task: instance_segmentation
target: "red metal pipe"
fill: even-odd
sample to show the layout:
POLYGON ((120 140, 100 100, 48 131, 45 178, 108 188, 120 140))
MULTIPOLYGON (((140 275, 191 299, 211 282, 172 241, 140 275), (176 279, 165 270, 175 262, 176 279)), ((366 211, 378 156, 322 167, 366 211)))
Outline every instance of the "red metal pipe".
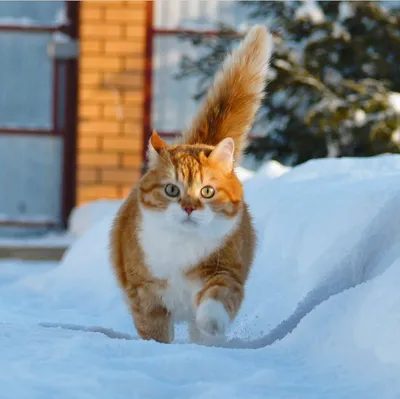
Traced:
MULTIPOLYGON (((156 28, 152 27, 152 35, 168 36, 187 35, 199 35, 213 37, 217 37, 222 36, 236 38, 245 38, 246 32, 227 31, 215 30, 178 29, 160 28, 156 28)), ((269 30, 274 37, 280 37, 279 32, 273 30, 269 30)))
MULTIPOLYGON (((62 193, 62 224, 66 228, 69 215, 76 203, 76 155, 78 116, 78 89, 79 59, 69 59, 64 61, 66 70, 66 82, 65 86, 66 94, 65 126, 63 126, 63 134, 64 138, 63 149, 63 170, 62 193)), ((79 19, 80 1, 66 1, 67 15, 69 23, 67 33, 73 40, 79 40, 79 19)))
POLYGON ((65 32, 69 28, 65 25, 14 25, 12 24, 8 25, 4 25, 0 24, 0 31, 12 32, 35 33, 43 33, 60 32, 65 32))
POLYGON ((9 219, 11 220, 0 221, 0 227, 19 227, 40 228, 48 228, 57 227, 57 223, 56 223, 52 221, 42 221, 44 222, 34 221, 15 220, 9 219))
POLYGON ((51 105, 52 111, 52 121, 53 129, 56 135, 59 134, 58 118, 59 106, 59 71, 60 63, 57 59, 53 59, 53 96, 51 105))
POLYGON ((146 36, 145 57, 144 80, 144 106, 143 110, 144 116, 143 131, 142 138, 143 136, 142 153, 142 172, 145 172, 147 160, 147 146, 151 133, 152 97, 152 83, 153 65, 152 61, 153 57, 153 26, 154 4, 154 0, 146 2, 146 36))
POLYGON ((17 128, 1 127, 0 125, 0 135, 23 135, 44 136, 50 136, 57 135, 57 132, 53 129, 48 129, 50 130, 44 129, 17 128))
POLYGON ((162 35, 166 36, 177 35, 191 35, 214 36, 222 36, 235 37, 239 38, 244 37, 245 34, 231 31, 206 30, 181 29, 156 28, 152 28, 152 35, 162 35))

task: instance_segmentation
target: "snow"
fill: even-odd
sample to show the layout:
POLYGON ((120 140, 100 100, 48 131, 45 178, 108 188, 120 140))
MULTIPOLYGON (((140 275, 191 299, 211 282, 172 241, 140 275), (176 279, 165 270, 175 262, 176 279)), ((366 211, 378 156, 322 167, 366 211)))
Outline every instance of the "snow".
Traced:
POLYGON ((16 238, 0 237, 0 247, 28 247, 33 248, 37 247, 58 248, 65 248, 71 245, 75 241, 76 237, 68 231, 60 233, 53 232, 42 235, 30 237, 16 238))
POLYGON ((354 114, 354 121, 356 126, 358 127, 362 127, 366 122, 366 118, 367 116, 364 110, 360 109, 357 109, 354 114))
POLYGON ((121 202, 120 200, 113 200, 99 199, 101 200, 92 201, 79 206, 73 209, 69 218, 68 225, 68 230, 72 235, 77 237, 81 236, 95 224, 101 220, 109 211, 114 209, 119 206, 120 206, 121 202))
POLYGON ((400 114, 400 93, 395 92, 391 92, 389 96, 389 103, 392 108, 395 112, 400 114))
POLYGON ((273 159, 262 164, 260 168, 258 168, 256 177, 254 176, 255 178, 264 180, 267 179, 271 179, 282 176, 286 173, 291 170, 291 167, 283 165, 273 159))
POLYGON ((393 132, 391 136, 392 141, 397 144, 400 144, 400 128, 399 128, 394 131, 393 132))
POLYGON ((71 38, 67 35, 61 32, 55 32, 52 34, 52 38, 54 42, 62 43, 66 43, 71 41, 71 38))
POLYGON ((322 24, 325 20, 325 16, 322 10, 316 2, 315 0, 304 0, 302 4, 296 9, 295 16, 295 20, 308 20, 315 24, 322 24))
POLYGON ((58 25, 67 25, 69 22, 66 11, 66 7, 62 6, 57 11, 55 15, 55 20, 54 22, 58 25))
POLYGON ((238 176, 238 177, 242 182, 249 179, 249 178, 253 177, 254 173, 252 171, 240 166, 239 166, 235 168, 236 175, 238 176))
POLYGON ((25 215, 12 217, 6 214, 0 214, 0 222, 18 222, 47 223, 51 224, 52 223, 56 223, 57 221, 46 215, 41 215, 25 216, 25 215))
POLYGON ((170 346, 138 340, 130 316, 115 282, 108 260, 108 232, 119 202, 91 209, 92 218, 59 264, 6 261, 0 262, 0 371, 1 386, 10 398, 54 398, 229 398, 333 398, 394 399, 400 397, 400 317, 400 221, 399 202, 400 155, 383 155, 372 158, 313 160, 290 170, 270 162, 244 181, 246 196, 252 211, 259 236, 259 249, 247 287, 246 300, 229 334, 228 348, 203 347, 187 343, 187 335, 183 327, 178 328, 176 342, 170 346), (280 172, 272 177, 270 171, 274 168, 280 172))
POLYGON ((339 7, 339 16, 340 20, 344 20, 352 18, 354 16, 354 12, 353 5, 349 2, 340 2, 339 7))

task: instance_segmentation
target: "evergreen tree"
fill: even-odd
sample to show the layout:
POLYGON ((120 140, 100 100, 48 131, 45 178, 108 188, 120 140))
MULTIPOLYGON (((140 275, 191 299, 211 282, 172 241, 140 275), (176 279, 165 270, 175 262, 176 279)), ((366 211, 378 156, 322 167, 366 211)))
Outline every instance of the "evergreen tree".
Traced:
MULTIPOLYGON (((275 159, 283 163, 295 165, 312 158, 350 156, 369 156, 388 152, 395 153, 400 152, 400 87, 400 23, 399 8, 392 3, 389 8, 385 2, 364 2, 341 1, 301 2, 293 1, 281 2, 245 1, 242 5, 248 14, 249 22, 265 22, 274 32, 274 52, 266 95, 259 117, 259 121, 254 130, 264 134, 249 145, 248 151, 260 159, 275 159), (271 19, 275 21, 272 27, 266 22, 271 19)), ((182 79, 188 76, 199 77, 196 98, 201 99, 226 53, 240 38, 240 34, 231 27, 220 25, 221 36, 215 37, 196 35, 184 36, 184 40, 190 40, 192 44, 205 49, 205 55, 196 59, 186 56, 182 58, 178 78, 182 79)))

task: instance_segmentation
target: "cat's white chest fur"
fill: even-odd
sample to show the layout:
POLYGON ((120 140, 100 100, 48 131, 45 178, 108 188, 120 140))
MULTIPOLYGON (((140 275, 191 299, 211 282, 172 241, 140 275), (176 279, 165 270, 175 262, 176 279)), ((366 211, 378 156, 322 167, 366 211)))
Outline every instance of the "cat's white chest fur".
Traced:
POLYGON ((208 226, 207 231, 193 232, 188 232, 164 224, 161 213, 142 211, 141 227, 138 232, 138 237, 143 250, 146 264, 154 277, 168 281, 168 288, 160 294, 165 305, 173 314, 176 319, 187 319, 192 317, 195 296, 202 287, 202 281, 195 282, 187 279, 185 275, 187 271, 196 266, 209 255, 218 249, 221 245, 225 236, 229 233, 234 223, 225 224, 221 226, 208 226))
POLYGON ((156 229, 157 233, 149 231, 145 228, 140 236, 140 240, 144 251, 146 263, 154 277, 167 281, 167 288, 160 293, 163 301, 167 309, 171 311, 175 319, 183 320, 187 320, 193 316, 193 309, 194 297, 201 288, 201 282, 195 283, 186 279, 185 272, 197 264, 212 250, 211 243, 205 242, 199 245, 186 237, 174 234, 169 231, 162 231, 156 229))
POLYGON ((181 273, 177 273, 169 278, 167 288, 161 292, 161 297, 166 307, 172 314, 175 320, 184 320, 188 321, 194 317, 194 308, 195 296, 202 287, 202 283, 190 281, 181 273))

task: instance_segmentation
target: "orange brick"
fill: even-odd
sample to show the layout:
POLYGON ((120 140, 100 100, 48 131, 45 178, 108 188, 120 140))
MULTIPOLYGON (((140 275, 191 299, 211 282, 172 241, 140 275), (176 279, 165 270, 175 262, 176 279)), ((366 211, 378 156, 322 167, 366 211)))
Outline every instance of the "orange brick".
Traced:
POLYGON ((114 135, 118 135, 121 131, 121 124, 115 121, 103 121, 89 120, 80 122, 79 126, 79 130, 80 134, 84 134, 107 135, 109 134, 114 135))
POLYGON ((121 24, 116 24, 104 23, 100 22, 95 22, 83 23, 81 30, 81 39, 88 38, 119 38, 123 37, 124 33, 123 28, 121 24))
POLYGON ((98 137, 88 137, 80 134, 79 136, 78 134, 78 141, 77 148, 78 146, 78 151, 87 150, 91 150, 95 151, 100 149, 100 138, 98 137))
POLYGON ((97 169, 91 168, 78 168, 78 174, 77 172, 78 178, 78 182, 81 183, 95 183, 99 182, 99 173, 97 169))
MULTIPOLYGON (((125 7, 131 2, 140 2, 140 0, 108 0, 107 5, 107 7, 115 6, 116 7, 125 7)), ((146 1, 148 0, 144 0, 146 1)))
POLYGON ((78 164, 82 167, 110 167, 118 165, 118 154, 116 153, 82 152, 78 154, 78 164))
POLYGON ((96 88, 83 88, 80 92, 80 99, 81 103, 90 104, 116 104, 116 94, 108 90, 104 90, 96 88))
POLYGON ((97 87, 101 85, 103 81, 103 73, 98 71, 84 71, 80 68, 79 80, 80 78, 80 90, 81 90, 87 87, 97 87))
MULTIPOLYGON (((103 87, 108 90, 115 92, 116 89, 119 90, 120 94, 127 92, 134 92, 143 90, 143 70, 131 71, 126 70, 123 67, 121 72, 113 73, 105 73, 104 82, 103 87)), ((123 63, 123 57, 120 57, 120 59, 123 63)))
POLYGON ((105 11, 105 19, 110 22, 127 22, 131 23, 138 22, 145 22, 145 8, 143 4, 132 2, 134 1, 128 1, 127 7, 121 6, 107 7, 105 11))
POLYGON ((138 180, 140 173, 139 169, 104 169, 100 171, 101 175, 101 181, 105 183, 132 183, 138 180))
POLYGON ((107 21, 116 22, 121 22, 126 20, 126 16, 127 10, 125 6, 121 5, 120 6, 114 5, 114 7, 107 7, 105 11, 105 17, 107 21))
MULTIPOLYGON (((138 1, 136 0, 99 0, 99 3, 104 4, 105 7, 110 8, 116 7, 117 8, 125 7, 130 1, 138 1)), ((90 1, 92 0, 88 0, 90 1)), ((148 0, 144 0, 146 1, 148 0)))
POLYGON ((145 57, 145 48, 146 44, 145 41, 138 40, 134 40, 134 45, 131 46, 131 52, 125 54, 126 56, 134 58, 142 58, 144 61, 145 57))
POLYGON ((140 152, 136 153, 138 154, 120 154, 122 167, 127 168, 140 168, 142 165, 142 156, 140 152))
POLYGON ((125 107, 125 121, 137 123, 141 125, 143 121, 143 108, 141 107, 125 107))
POLYGON ((141 151, 142 146, 141 145, 141 137, 104 137, 103 142, 103 150, 110 151, 122 151, 128 153, 136 152, 141 151))
POLYGON ((95 104, 88 104, 84 103, 79 106, 79 117, 82 118, 87 118, 100 119, 103 114, 103 108, 101 105, 95 104))
POLYGON ((136 71, 140 72, 144 70, 145 66, 145 61, 144 57, 140 56, 136 56, 132 55, 134 56, 127 56, 123 61, 123 65, 124 69, 131 71, 136 71))
MULTIPOLYGON (((141 19, 141 17, 139 17, 139 21, 143 21, 143 23, 137 23, 131 24, 126 27, 126 34, 129 39, 133 39, 131 38, 138 39, 144 41, 146 34, 145 18, 141 19)), ((138 18, 138 14, 137 13, 136 18, 138 18)))
POLYGON ((131 92, 132 91, 124 93, 123 101, 125 106, 138 106, 143 107, 144 101, 144 93, 141 91, 137 91, 131 92))
POLYGON ((80 7, 84 7, 88 9, 97 9, 105 7, 109 7, 115 4, 122 4, 127 0, 85 0, 81 2, 82 6, 80 7))
POLYGON ((100 54, 103 52, 104 48, 104 43, 102 40, 98 39, 90 39, 90 38, 86 40, 82 40, 80 43, 80 51, 81 57, 85 57, 88 54, 100 54))
POLYGON ((105 41, 104 46, 105 44, 105 53, 108 54, 114 54, 125 55, 136 54, 138 57, 140 53, 139 48, 141 49, 137 42, 135 41, 128 41, 126 39, 122 40, 109 40, 105 41))
POLYGON ((134 92, 142 91, 143 93, 144 87, 144 74, 142 70, 137 70, 133 72, 137 72, 134 77, 135 81, 135 85, 131 91, 136 91, 134 92))
POLYGON ((104 86, 107 90, 115 92, 115 88, 119 89, 122 94, 127 92, 132 93, 142 92, 144 88, 144 74, 142 70, 137 70, 135 71, 127 71, 127 73, 115 74, 107 74, 104 80, 105 86, 104 86))
POLYGON ((120 191, 117 185, 112 185, 94 184, 92 185, 83 185, 79 186, 78 191, 78 197, 80 201, 85 200, 83 201, 92 200, 103 198, 115 199, 120 197, 119 191, 120 191))
POLYGON ((80 69, 83 71, 96 71, 113 72, 117 72, 121 70, 123 62, 121 58, 117 57, 93 56, 87 56, 81 58, 80 65, 80 69))
POLYGON ((125 137, 135 135, 138 137, 141 137, 143 130, 143 123, 140 121, 131 121, 123 124, 123 134, 125 137))
MULTIPOLYGON (((127 106, 123 103, 122 108, 123 115, 122 118, 123 121, 133 121, 139 123, 142 121, 143 110, 142 106, 127 106)), ((104 119, 109 120, 117 120, 117 105, 112 104, 104 106, 104 119)))
POLYGON ((82 6, 80 12, 81 16, 80 14, 81 23, 87 23, 87 21, 100 21, 104 19, 104 9, 100 6, 102 5, 95 2, 84 2, 86 1, 82 2, 82 6), (88 3, 94 3, 96 4, 92 4, 89 8, 88 3))
POLYGON ((133 2, 137 0, 100 0, 100 3, 102 3, 106 9, 116 9, 121 10, 126 9, 127 5, 132 1, 133 2))
POLYGON ((108 105, 104 105, 104 113, 103 115, 105 120, 118 120, 118 115, 119 109, 118 111, 119 106, 116 104, 106 104, 108 105))

